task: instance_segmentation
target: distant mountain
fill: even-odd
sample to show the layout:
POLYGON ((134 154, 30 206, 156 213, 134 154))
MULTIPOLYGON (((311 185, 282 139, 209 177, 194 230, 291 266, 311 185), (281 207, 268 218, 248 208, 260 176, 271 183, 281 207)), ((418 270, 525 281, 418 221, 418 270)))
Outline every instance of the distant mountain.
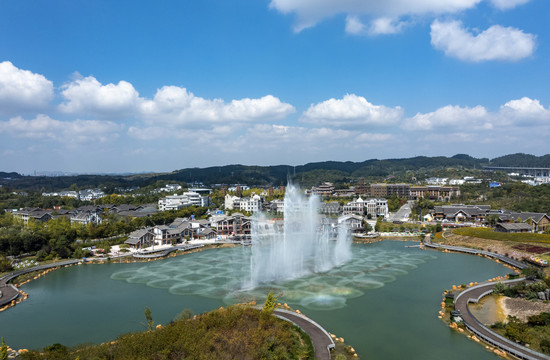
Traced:
POLYGON ((0 179, 15 179, 20 178, 23 176, 15 172, 0 172, 0 179))
POLYGON ((334 181, 347 182, 363 178, 370 178, 377 182, 379 178, 402 175, 408 172, 419 173, 428 173, 434 171, 453 169, 454 173, 458 171, 472 169, 481 169, 485 165, 502 166, 523 166, 550 167, 550 154, 539 157, 525 154, 514 154, 500 157, 490 161, 486 158, 478 159, 465 154, 458 154, 451 157, 439 156, 435 157, 419 156, 411 158, 385 159, 386 160, 372 159, 361 162, 344 162, 334 161, 316 162, 298 166, 281 165, 271 166, 252 166, 236 164, 203 168, 189 168, 177 170, 170 173, 144 174, 126 176, 120 175, 89 175, 46 177, 22 176, 16 173, 0 173, 0 184, 8 185, 12 187, 24 190, 55 191, 69 188, 73 184, 80 188, 89 187, 107 186, 112 189, 116 187, 145 186, 153 184, 158 181, 191 183, 200 182, 206 185, 227 184, 269 185, 273 186, 286 185, 288 178, 301 181, 303 185, 319 183, 323 181, 334 181), (12 180, 2 180, 8 176, 12 180))
POLYGON ((539 167, 550 168, 550 154, 545 155, 538 157, 533 155, 521 153, 517 153, 515 154, 507 155, 490 160, 490 166, 514 167, 539 167))

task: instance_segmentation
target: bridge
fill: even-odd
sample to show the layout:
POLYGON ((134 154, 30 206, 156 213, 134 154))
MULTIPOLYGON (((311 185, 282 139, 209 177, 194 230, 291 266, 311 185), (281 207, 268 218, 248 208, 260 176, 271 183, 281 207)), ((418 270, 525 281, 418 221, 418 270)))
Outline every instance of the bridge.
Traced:
POLYGON ((439 249, 476 255, 482 255, 496 259, 507 264, 515 267, 519 269, 525 269, 529 267, 529 265, 511 258, 492 252, 464 247, 453 246, 445 245, 437 243, 433 243, 429 235, 426 235, 424 242, 424 246, 432 248, 439 249))
POLYGON ((511 167, 489 166, 484 166, 483 169, 487 171, 500 171, 508 173, 517 173, 520 175, 527 175, 537 177, 550 177, 550 168, 536 167, 511 167))

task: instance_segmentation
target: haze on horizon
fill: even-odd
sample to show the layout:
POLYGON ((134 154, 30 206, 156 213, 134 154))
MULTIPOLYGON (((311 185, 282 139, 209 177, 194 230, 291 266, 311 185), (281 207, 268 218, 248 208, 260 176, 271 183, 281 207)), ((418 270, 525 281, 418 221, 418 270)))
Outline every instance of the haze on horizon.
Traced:
POLYGON ((325 160, 352 161, 465 153, 475 157, 494 157, 519 152, 540 155, 550 153, 550 67, 550 28, 546 25, 550 2, 543 0, 395 0, 381 3, 369 0, 298 2, 289 0, 184 2, 173 0, 161 2, 59 1, 29 3, 11 0, 0 3, 0 171, 31 172, 49 170, 88 173, 170 171, 175 169, 233 164, 258 165, 296 165, 325 160))

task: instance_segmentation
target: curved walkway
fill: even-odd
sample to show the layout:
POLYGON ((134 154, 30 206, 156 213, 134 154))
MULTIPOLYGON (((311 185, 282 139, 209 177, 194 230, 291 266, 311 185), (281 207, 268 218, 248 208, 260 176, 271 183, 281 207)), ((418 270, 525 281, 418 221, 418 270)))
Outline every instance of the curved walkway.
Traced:
MULTIPOLYGON (((486 342, 520 359, 531 360, 548 360, 550 357, 520 345, 492 331, 475 318, 470 311, 468 305, 469 302, 477 303, 483 297, 492 293, 495 283, 491 282, 478 285, 463 291, 455 299, 455 309, 461 312, 464 323, 467 328, 477 336, 486 342)), ((509 280, 503 282, 510 284, 525 281, 523 277, 522 279, 509 280)))
POLYGON ((0 278, 0 292, 2 293, 2 297, 0 297, 0 306, 4 306, 17 298, 20 294, 18 289, 14 286, 7 283, 11 280, 21 275, 35 271, 46 270, 46 269, 64 266, 71 265, 78 263, 83 260, 69 260, 45 265, 40 265, 29 268, 16 271, 8 274, 0 278))
POLYGON ((303 315, 288 310, 280 309, 276 309, 273 314, 280 318, 293 323, 307 333, 310 337, 314 347, 315 358, 319 360, 330 360, 331 356, 330 352, 335 346, 334 342, 328 332, 317 323, 303 315))
POLYGON ((478 254, 487 256, 498 260, 520 269, 524 269, 529 267, 529 265, 505 256, 495 253, 487 251, 474 249, 465 247, 451 246, 432 242, 430 236, 426 235, 424 242, 424 245, 431 248, 443 249, 445 250, 465 253, 477 255, 478 254))

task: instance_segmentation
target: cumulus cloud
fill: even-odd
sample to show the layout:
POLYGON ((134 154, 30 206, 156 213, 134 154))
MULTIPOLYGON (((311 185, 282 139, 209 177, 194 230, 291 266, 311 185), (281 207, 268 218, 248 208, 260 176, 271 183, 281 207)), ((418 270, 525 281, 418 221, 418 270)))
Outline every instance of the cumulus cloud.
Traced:
POLYGON ((141 115, 152 121, 159 121, 173 125, 200 123, 206 122, 210 123, 230 121, 235 122, 246 122, 258 120, 271 120, 280 119, 294 112, 295 108, 289 104, 281 102, 279 98, 269 95, 255 99, 245 98, 227 103, 220 99, 211 100, 198 97, 184 88, 173 86, 166 86, 159 89, 152 100, 145 100, 140 106, 141 115))
POLYGON ((441 22, 437 20, 431 24, 431 43, 437 49, 442 51, 448 56, 457 58, 464 61, 477 62, 494 60, 513 61, 517 61, 531 55, 534 51, 536 46, 536 35, 525 33, 518 29, 510 27, 503 27, 499 25, 495 25, 477 34, 473 33, 468 29, 464 28, 461 22, 456 21, 441 22))
POLYGON ((4 113, 11 113, 17 111, 42 109, 48 106, 53 97, 53 83, 41 74, 32 73, 31 71, 19 69, 9 61, 0 62, 0 111, 4 113))
POLYGON ((479 105, 472 108, 449 105, 438 109, 433 112, 423 114, 419 113, 403 122, 402 128, 406 130, 435 131, 443 129, 446 131, 453 131, 470 132, 487 130, 496 131, 497 128, 502 129, 525 127, 531 125, 545 125, 550 127, 550 110, 541 105, 539 100, 523 97, 523 98, 509 101, 500 107, 499 111, 495 112, 490 112, 484 107, 479 105))
POLYGON ((341 127, 362 125, 367 126, 374 126, 391 125, 399 121, 403 115, 403 111, 400 106, 393 108, 380 105, 374 105, 370 103, 363 97, 352 94, 347 94, 341 99, 330 99, 314 105, 312 104, 303 114, 300 120, 305 123, 309 123, 317 125, 341 127))
POLYGON ((403 128, 409 130, 433 130, 439 128, 452 128, 461 127, 473 130, 478 129, 491 129, 492 125, 488 118, 488 111, 482 106, 477 106, 472 108, 449 105, 438 109, 436 111, 424 114, 419 113, 410 119, 407 119, 403 125, 403 128))
POLYGON ((313 26, 323 19, 339 14, 356 15, 366 15, 378 18, 386 17, 395 19, 405 15, 416 15, 431 14, 454 13, 474 7, 483 0, 388 0, 384 1, 374 0, 305 0, 301 1, 291 0, 271 0, 270 7, 279 11, 284 14, 296 13, 297 19, 293 29, 298 32, 313 26))
POLYGON ((523 125, 545 124, 550 126, 550 109, 545 109, 538 99, 531 99, 527 97, 516 100, 512 100, 501 106, 499 114, 504 118, 513 123, 523 125))
POLYGON ((499 9, 504 10, 510 9, 520 5, 522 5, 530 1, 531 0, 491 0, 491 2, 495 7, 499 9))
POLYGON ((65 100, 58 108, 63 112, 74 114, 91 114, 110 117, 115 117, 131 115, 135 110, 141 100, 138 93, 131 84, 125 81, 121 81, 117 84, 112 84, 102 85, 93 75, 88 77, 77 79, 63 86, 63 90, 61 94, 65 100))
POLYGON ((53 119, 46 115, 40 114, 33 119, 27 120, 21 117, 15 117, 8 120, 0 122, 0 133, 7 133, 15 137, 35 139, 48 139, 56 141, 61 141, 69 143, 74 143, 95 141, 104 142, 110 139, 116 138, 119 125, 109 121, 87 120, 62 121, 53 119))

